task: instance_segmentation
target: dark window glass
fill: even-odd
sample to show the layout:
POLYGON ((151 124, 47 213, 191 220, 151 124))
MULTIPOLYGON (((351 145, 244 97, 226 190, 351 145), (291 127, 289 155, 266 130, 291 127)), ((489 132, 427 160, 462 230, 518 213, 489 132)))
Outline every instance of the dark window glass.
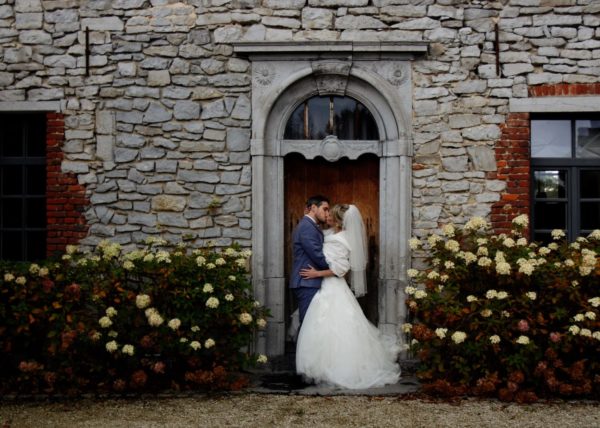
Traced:
POLYGON ((46 212, 46 162, 45 158, 46 144, 46 123, 45 114, 24 114, 8 113, 0 115, 0 259, 10 260, 36 260, 45 257, 47 217, 46 212))
POLYGON ((600 201, 596 202, 581 202, 580 213, 581 218, 580 221, 580 225, 581 229, 587 230, 588 232, 599 227, 598 224, 600 217, 600 201))
POLYGON ((581 181, 581 198, 600 198, 600 170, 580 170, 581 181))
POLYGON ((313 97, 307 101, 308 113, 308 122, 309 134, 307 139, 322 139, 331 134, 330 119, 330 97, 313 97))
POLYGON ((537 229, 566 229, 567 224, 566 222, 567 214, 566 212, 567 202, 536 202, 534 207, 535 211, 534 221, 537 229))
POLYGON ((284 139, 299 139, 320 140, 329 135, 335 135, 342 140, 378 140, 379 136, 376 123, 370 111, 361 103, 351 97, 329 96, 316 96, 299 105, 291 115, 287 122, 284 134, 284 139))

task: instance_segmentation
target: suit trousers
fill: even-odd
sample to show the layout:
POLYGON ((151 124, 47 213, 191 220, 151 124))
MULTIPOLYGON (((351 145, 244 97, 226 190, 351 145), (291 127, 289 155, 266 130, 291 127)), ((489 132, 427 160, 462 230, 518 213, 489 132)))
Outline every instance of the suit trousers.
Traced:
POLYGON ((305 287, 293 288, 293 290, 295 295, 297 299, 298 304, 300 324, 303 322, 305 315, 312 300, 315 295, 321 288, 305 287))

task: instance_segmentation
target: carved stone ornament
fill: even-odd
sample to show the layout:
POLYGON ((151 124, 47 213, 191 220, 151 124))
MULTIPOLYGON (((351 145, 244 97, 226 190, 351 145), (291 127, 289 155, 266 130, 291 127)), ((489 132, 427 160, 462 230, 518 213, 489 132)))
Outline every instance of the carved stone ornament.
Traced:
POLYGON ((254 67, 254 77, 256 81, 260 84, 264 86, 269 85, 274 79, 276 75, 274 69, 265 64, 261 64, 254 67))
POLYGON ((387 81, 396 86, 400 85, 407 81, 408 77, 409 70, 399 64, 388 63, 384 66, 380 66, 372 70, 384 77, 387 81))
POLYGON ((321 155, 328 161, 335 161, 341 158, 344 154, 344 147, 340 143, 336 136, 331 135, 326 137, 321 143, 321 155))
POLYGON ((317 75, 315 79, 319 94, 322 95, 334 94, 339 95, 345 95, 348 79, 346 76, 334 75, 317 75))

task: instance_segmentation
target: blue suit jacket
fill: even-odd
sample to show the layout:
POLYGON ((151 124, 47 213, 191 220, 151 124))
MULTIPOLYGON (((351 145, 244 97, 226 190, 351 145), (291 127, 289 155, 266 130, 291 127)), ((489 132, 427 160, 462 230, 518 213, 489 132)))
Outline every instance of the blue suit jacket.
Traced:
POLYGON ((290 288, 308 287, 311 288, 319 288, 321 285, 322 278, 304 279, 300 276, 300 270, 311 266, 318 270, 325 270, 329 268, 326 260, 323 254, 323 245, 324 237, 322 232, 315 222, 305 215, 299 222, 292 235, 293 259, 290 283, 290 288))

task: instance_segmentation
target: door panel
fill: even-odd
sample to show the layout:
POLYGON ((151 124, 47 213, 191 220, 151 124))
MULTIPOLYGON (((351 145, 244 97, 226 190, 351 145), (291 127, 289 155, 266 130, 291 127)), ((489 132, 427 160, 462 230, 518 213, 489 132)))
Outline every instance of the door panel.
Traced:
MULTIPOLYGON (((368 318, 376 325, 378 321, 378 298, 377 294, 379 243, 379 158, 373 155, 363 155, 357 160, 342 159, 336 162, 329 162, 321 158, 306 160, 300 155, 292 154, 286 156, 284 165, 285 187, 285 273, 288 280, 291 267, 291 235, 294 228, 303 215, 305 201, 312 195, 321 194, 329 198, 332 205, 338 203, 353 203, 360 209, 366 227, 369 250, 368 279, 368 294, 358 300, 368 318)), ((291 291, 287 289, 285 306, 286 322, 289 322, 289 316, 296 307, 291 291)))

